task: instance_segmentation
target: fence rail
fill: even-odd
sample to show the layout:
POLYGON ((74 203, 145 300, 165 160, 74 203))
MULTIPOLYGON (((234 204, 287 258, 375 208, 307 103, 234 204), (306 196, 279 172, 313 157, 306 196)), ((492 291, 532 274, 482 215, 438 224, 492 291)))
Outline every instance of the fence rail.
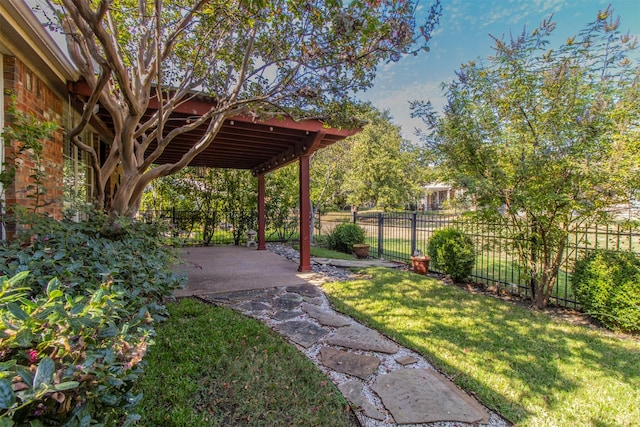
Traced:
MULTIPOLYGON (((320 235, 329 233, 335 225, 346 220, 353 221, 365 229, 367 243, 371 245, 370 254, 376 257, 410 263, 410 257, 418 248, 425 253, 429 241, 434 231, 446 227, 459 228, 474 240, 478 256, 472 277, 476 282, 496 286, 507 293, 528 297, 530 290, 527 274, 519 267, 517 258, 509 250, 510 242, 508 237, 503 233, 504 227, 490 224, 462 222, 458 216, 437 215, 418 212, 372 213, 349 214, 343 213, 325 216, 318 222, 322 225, 315 232, 320 235)), ((565 249, 565 255, 551 299, 557 305, 573 308, 580 307, 571 288, 571 273, 574 263, 588 250, 595 249, 628 250, 640 254, 640 230, 618 224, 589 226, 570 236, 565 249)))

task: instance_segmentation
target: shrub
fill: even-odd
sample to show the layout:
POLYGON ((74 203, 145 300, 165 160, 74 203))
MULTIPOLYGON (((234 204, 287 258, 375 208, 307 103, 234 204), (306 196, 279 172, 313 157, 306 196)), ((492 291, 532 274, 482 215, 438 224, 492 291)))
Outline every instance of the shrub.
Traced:
MULTIPOLYGON (((145 312, 130 313, 125 309, 127 296, 124 292, 114 292, 106 282, 91 296, 72 296, 56 278, 50 281, 45 292, 30 299, 26 297, 30 290, 24 283, 28 272, 23 272, 11 278, 1 277, 0 304, 2 312, 0 344, 2 349, 0 368, 0 417, 7 417, 19 425, 36 419, 46 424, 56 424, 60 421, 79 426, 82 419, 88 416, 110 425, 116 424, 116 408, 127 408, 139 402, 142 396, 131 393, 130 389, 141 371, 138 365, 149 341, 151 328, 145 312)), ((136 418, 132 413, 130 422, 136 418)))
POLYGON ((632 332, 640 332, 640 257, 630 252, 619 252, 598 250, 591 252, 585 257, 576 263, 572 277, 572 282, 576 296, 585 311, 611 329, 632 332))
POLYGON ((458 230, 451 228, 445 228, 435 231, 429 241, 428 250, 431 265, 433 269, 442 273, 450 275, 454 280, 459 281, 466 279, 470 276, 475 264, 476 256, 475 247, 472 239, 458 230))
POLYGON ((342 223, 335 227, 328 240, 329 248, 346 253, 352 253, 354 244, 361 244, 365 242, 365 232, 363 228, 356 224, 352 223, 342 223))
POLYGON ((135 420, 136 416, 129 413, 141 398, 129 390, 141 371, 140 363, 153 334, 153 322, 165 318, 167 312, 161 302, 181 284, 181 278, 168 270, 174 258, 173 249, 165 245, 164 230, 154 225, 140 223, 124 218, 110 218, 93 211, 88 221, 78 223, 67 219, 58 222, 44 217, 28 217, 28 226, 14 241, 0 245, 0 318, 0 355, 0 425, 7 425, 7 417, 20 426, 36 419, 46 424, 87 425, 97 422, 107 425, 118 425, 135 420))

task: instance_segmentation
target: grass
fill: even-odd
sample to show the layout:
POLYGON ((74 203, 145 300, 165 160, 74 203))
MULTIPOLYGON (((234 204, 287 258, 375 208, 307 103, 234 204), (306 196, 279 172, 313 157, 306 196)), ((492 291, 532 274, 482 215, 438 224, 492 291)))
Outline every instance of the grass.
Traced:
POLYGON ((393 338, 403 345, 418 351, 462 387, 476 395, 484 404, 521 426, 635 426, 640 418, 640 341, 631 337, 623 337, 553 319, 544 313, 533 311, 486 296, 470 294, 455 287, 442 285, 439 281, 407 272, 376 268, 364 270, 371 279, 346 282, 326 283, 324 288, 336 308, 393 338))
POLYGON ((332 383, 304 355, 261 322, 240 315, 227 308, 213 306, 189 299, 169 305, 170 317, 157 331, 156 343, 144 359, 149 363, 139 387, 145 394, 139 411, 145 426, 219 426, 240 425, 263 426, 316 426, 320 425, 347 426, 357 425, 346 401, 332 383))
MULTIPOLYGON (((324 258, 337 259, 349 260, 353 260, 358 259, 354 255, 341 252, 321 247, 315 246, 311 246, 310 251, 312 257, 324 258)), ((292 247, 297 250, 299 250, 299 245, 293 245, 292 247)))

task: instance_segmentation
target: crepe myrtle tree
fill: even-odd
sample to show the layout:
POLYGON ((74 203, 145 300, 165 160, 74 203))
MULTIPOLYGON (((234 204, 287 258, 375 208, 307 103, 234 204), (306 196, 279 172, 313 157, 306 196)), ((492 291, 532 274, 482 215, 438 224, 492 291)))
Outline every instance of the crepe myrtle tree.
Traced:
POLYGON ((127 215, 135 215, 143 189, 153 180, 179 171, 212 142, 227 117, 250 113, 259 118, 284 114, 297 118, 321 118, 333 126, 349 126, 357 108, 354 93, 370 88, 380 61, 396 61, 405 55, 426 50, 430 35, 438 21, 441 9, 438 0, 431 7, 423 23, 416 22, 416 2, 405 0, 357 0, 351 1, 321 0, 38 0, 45 3, 52 24, 65 34, 71 58, 91 90, 81 118, 69 133, 70 140, 93 159, 97 204, 104 204, 105 184, 117 167, 122 167, 121 182, 110 205, 111 211, 127 215), (78 137, 87 125, 98 102, 114 122, 107 156, 99 164, 97 152, 78 137), (204 125, 208 130, 176 163, 149 167, 178 136, 204 125), (180 123, 168 122, 173 110, 197 94, 211 96, 215 101, 208 112, 180 123), (144 116, 151 101, 159 106, 152 116, 144 116))
POLYGON ((619 31, 619 19, 614 18, 612 9, 608 8, 597 14, 596 20, 556 49, 548 47, 548 39, 556 25, 549 18, 533 31, 509 40, 494 38, 494 54, 485 60, 472 61, 462 66, 456 80, 444 86, 448 100, 443 116, 436 115, 428 102, 413 103, 414 113, 422 118, 428 126, 422 137, 438 159, 440 168, 457 187, 462 188, 478 207, 476 214, 503 225, 501 233, 507 237, 529 277, 533 302, 536 307, 545 307, 550 300, 565 253, 574 249, 567 247, 567 238, 584 239, 584 233, 575 233, 580 227, 607 219, 607 213, 614 204, 627 203, 640 186, 640 108, 639 87, 640 68, 630 52, 637 47, 635 38, 619 31))

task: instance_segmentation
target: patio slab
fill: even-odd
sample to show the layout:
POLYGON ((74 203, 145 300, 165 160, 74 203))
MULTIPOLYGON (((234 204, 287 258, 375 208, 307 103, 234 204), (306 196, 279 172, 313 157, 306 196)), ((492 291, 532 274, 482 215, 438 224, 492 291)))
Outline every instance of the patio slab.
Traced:
POLYGON ((277 287, 309 285, 305 279, 309 273, 299 273, 297 264, 267 250, 258 250, 241 246, 213 246, 211 247, 195 247, 182 249, 182 257, 185 261, 176 267, 176 271, 185 273, 188 278, 188 282, 185 288, 174 291, 175 297, 198 296, 219 293, 271 288, 277 287))

